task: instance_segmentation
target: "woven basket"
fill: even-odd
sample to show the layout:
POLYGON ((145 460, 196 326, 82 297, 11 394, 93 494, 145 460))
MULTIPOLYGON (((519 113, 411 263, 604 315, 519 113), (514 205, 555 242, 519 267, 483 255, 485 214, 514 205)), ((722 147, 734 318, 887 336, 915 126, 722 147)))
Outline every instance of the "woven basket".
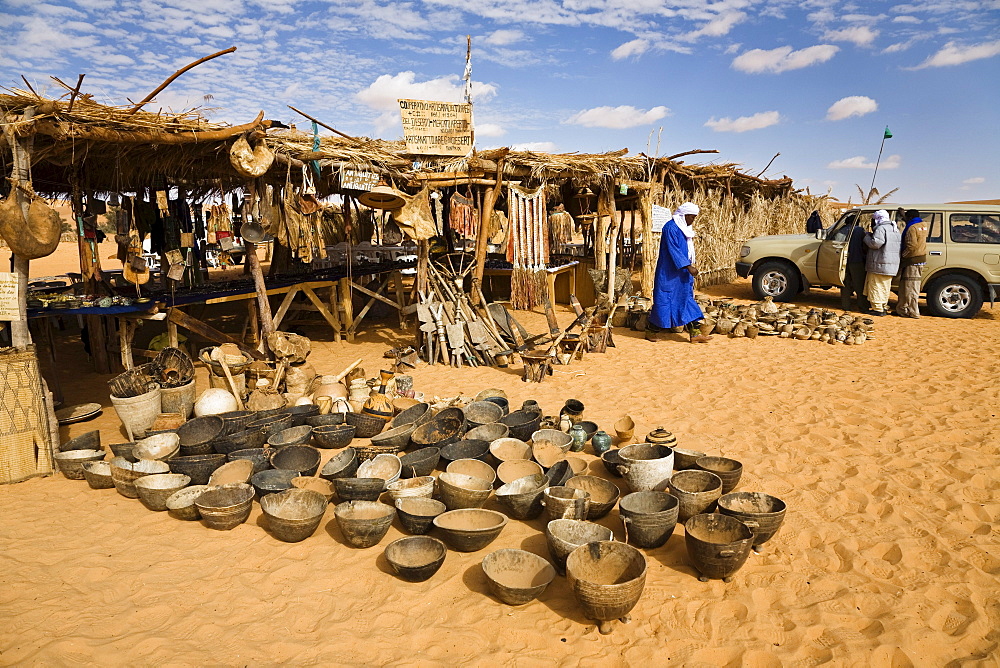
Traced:
POLYGON ((363 462, 372 459, 380 454, 388 454, 397 455, 405 449, 397 445, 379 445, 371 444, 369 445, 357 445, 353 446, 357 452, 358 461, 363 462))
POLYGON ((370 438, 382 432, 388 422, 384 419, 361 413, 349 412, 345 414, 346 423, 356 426, 354 438, 370 438))
POLYGON ((11 348, 0 350, 0 483, 14 483, 36 476, 47 475, 53 472, 53 464, 49 439, 48 421, 42 398, 42 388, 37 359, 33 345, 21 350, 11 348))
POLYGON ((141 395, 125 398, 118 397, 113 394, 109 397, 131 441, 145 437, 147 431, 155 421, 161 412, 161 390, 157 387, 141 395))

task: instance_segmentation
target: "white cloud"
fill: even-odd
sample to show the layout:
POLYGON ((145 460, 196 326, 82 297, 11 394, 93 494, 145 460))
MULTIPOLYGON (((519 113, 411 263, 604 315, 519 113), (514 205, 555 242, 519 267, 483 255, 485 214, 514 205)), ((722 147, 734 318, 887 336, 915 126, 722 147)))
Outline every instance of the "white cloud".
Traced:
POLYGON ((703 36, 716 37, 726 36, 735 26, 743 22, 748 17, 743 11, 728 11, 714 18, 701 28, 695 31, 687 33, 681 36, 682 41, 692 42, 703 36))
POLYGON ((622 44, 616 48, 611 52, 611 56, 614 60, 618 60, 641 55, 649 49, 650 44, 647 40, 639 38, 622 44))
MULTIPOLYGON (((416 74, 410 70, 393 75, 383 74, 366 88, 359 91, 354 96, 356 100, 376 111, 382 112, 375 122, 376 129, 381 133, 392 128, 399 122, 398 99, 417 99, 450 102, 462 102, 464 98, 464 84, 457 74, 440 77, 420 82, 416 81, 416 74)), ((497 92, 497 85, 473 81, 473 100, 484 100, 492 98, 497 92)))
POLYGON ((972 185, 976 184, 980 184, 984 183, 986 179, 983 177, 973 177, 963 180, 962 183, 965 184, 972 185))
POLYGON ((879 108, 875 100, 866 96, 849 96, 839 100, 829 107, 826 118, 827 120, 836 121, 842 120, 856 116, 862 116, 875 111, 879 108))
POLYGON ((919 24, 923 22, 920 18, 908 15, 901 15, 893 18, 892 22, 896 23, 911 24, 919 24))
MULTIPOLYGON (((827 164, 827 168, 834 169, 874 169, 876 165, 874 161, 869 161, 863 156, 856 156, 846 159, 834 161, 827 164)), ((901 155, 894 154, 887 157, 879 163, 879 167, 883 169, 895 169, 899 167, 901 163, 901 155)))
POLYGON ((670 114, 670 110, 664 106, 657 106, 647 110, 638 109, 632 106, 623 105, 616 107, 604 106, 580 111, 563 122, 587 127, 595 127, 613 129, 624 129, 651 123, 663 118, 670 114))
POLYGON ((900 42, 891 45, 882 50, 882 53, 887 54, 901 52, 906 50, 912 46, 912 42, 900 42))
POLYGON ((779 112, 775 111, 767 111, 733 119, 727 118, 715 119, 714 117, 704 124, 717 132, 731 132, 740 133, 752 130, 760 129, 772 126, 780 122, 781 118, 779 112))
POLYGON ((880 33, 865 26, 854 26, 836 30, 827 31, 824 35, 824 39, 831 41, 850 42, 860 46, 865 46, 871 44, 880 33))
POLYGON ((475 123, 475 133, 477 138, 482 137, 499 137, 506 134, 506 130, 498 124, 492 123, 475 123))
POLYGON ((923 63, 912 69, 917 69, 957 65, 976 60, 994 57, 1000 54, 1000 39, 995 41, 974 45, 963 46, 951 41, 923 63))
POLYGON ((524 40, 525 36, 523 32, 519 30, 500 29, 495 31, 484 37, 481 41, 484 44, 494 46, 504 46, 524 40))
POLYGON ((778 73, 802 68, 828 61, 839 51, 839 47, 833 45, 821 44, 795 51, 789 46, 780 47, 770 50, 755 49, 747 51, 735 58, 731 64, 734 69, 749 73, 758 73, 769 72, 778 73))
POLYGON ((556 148, 556 143, 549 141, 545 141, 541 142, 528 142, 516 144, 512 144, 510 148, 515 151, 528 151, 544 153, 554 153, 556 148))

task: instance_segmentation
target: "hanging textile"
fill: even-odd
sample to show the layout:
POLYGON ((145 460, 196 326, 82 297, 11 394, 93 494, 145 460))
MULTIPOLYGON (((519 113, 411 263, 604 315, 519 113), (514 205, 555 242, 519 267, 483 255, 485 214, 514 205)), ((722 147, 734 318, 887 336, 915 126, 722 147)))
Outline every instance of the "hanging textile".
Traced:
POLYGON ((501 210, 494 209, 490 220, 489 235, 489 243, 501 246, 500 252, 506 253, 507 242, 509 225, 507 215, 501 210))
POLYGON ((449 204, 449 227, 457 233, 465 237, 474 239, 478 236, 479 220, 479 213, 472 199, 461 195, 456 192, 451 196, 449 204))
POLYGON ((422 190, 415 195, 411 196, 401 193, 406 203, 400 208, 392 211, 392 218, 402 231, 411 238, 417 240, 423 240, 428 239, 435 235, 435 227, 428 194, 429 189, 426 185, 422 190))
POLYGON ((512 185, 509 187, 508 206, 509 230, 507 253, 507 258, 513 265, 511 280, 511 302, 516 309, 527 310, 543 303, 547 286, 545 271, 549 259, 548 224, 545 207, 544 186, 531 190, 512 185))
POLYGON ((573 226, 573 218, 565 209, 563 203, 555 206, 549 217, 550 238, 552 251, 559 254, 565 254, 567 250, 566 246, 572 242, 573 226))

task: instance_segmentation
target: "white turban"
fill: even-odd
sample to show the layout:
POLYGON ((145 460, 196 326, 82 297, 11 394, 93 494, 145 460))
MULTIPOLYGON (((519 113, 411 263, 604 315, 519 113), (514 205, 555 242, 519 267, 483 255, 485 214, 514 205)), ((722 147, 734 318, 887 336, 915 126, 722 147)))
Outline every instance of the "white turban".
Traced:
POLYGON ((698 215, 700 211, 699 207, 695 204, 691 202, 685 202, 675 211, 673 220, 686 238, 689 252, 689 261, 692 266, 695 262, 694 238, 696 234, 692 226, 687 223, 685 215, 698 215))
POLYGON ((878 210, 873 213, 874 222, 877 224, 887 222, 890 220, 888 212, 885 210, 878 210))

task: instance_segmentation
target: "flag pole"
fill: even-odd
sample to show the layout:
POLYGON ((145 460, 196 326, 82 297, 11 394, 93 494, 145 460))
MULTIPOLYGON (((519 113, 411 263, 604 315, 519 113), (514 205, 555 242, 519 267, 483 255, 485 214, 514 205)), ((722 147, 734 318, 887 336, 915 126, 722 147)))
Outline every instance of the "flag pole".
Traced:
POLYGON ((870 189, 866 199, 870 199, 872 192, 874 189, 874 185, 881 156, 883 152, 885 140, 892 137, 892 133, 890 131, 888 126, 886 126, 883 136, 876 164, 870 189))

